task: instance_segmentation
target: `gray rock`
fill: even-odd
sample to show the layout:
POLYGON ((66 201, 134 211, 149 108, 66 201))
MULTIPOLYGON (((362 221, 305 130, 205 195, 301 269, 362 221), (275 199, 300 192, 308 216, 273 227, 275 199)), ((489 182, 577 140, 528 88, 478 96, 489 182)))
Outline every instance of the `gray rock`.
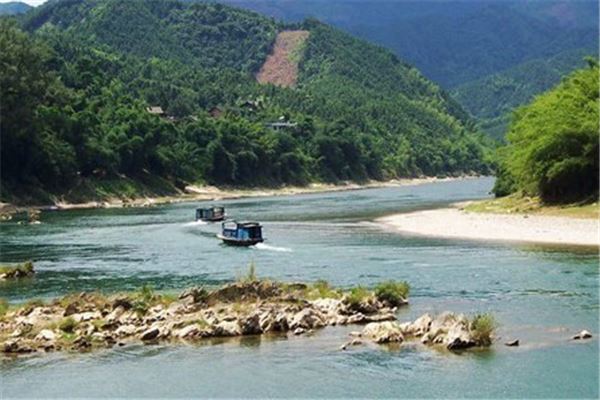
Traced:
POLYGON ((44 341, 53 341, 57 338, 54 332, 48 329, 42 329, 35 338, 35 340, 44 341))
POLYGON ((214 326, 214 336, 236 336, 241 335, 241 329, 237 321, 222 321, 214 326))
POLYGON ((153 327, 146 330, 140 335, 140 339, 143 341, 148 341, 156 339, 159 335, 160 331, 157 327, 153 327))
POLYGON ((308 329, 325 326, 325 324, 321 315, 318 311, 311 308, 306 308, 294 315, 288 327, 293 330, 297 328, 301 328, 308 329))
POLYGON ((505 343, 505 346, 512 347, 516 347, 520 345, 520 343, 518 339, 514 339, 516 340, 509 341, 505 343))
POLYGON ((384 322, 374 322, 367 324, 362 332, 362 337, 370 339, 376 343, 387 343, 394 342, 399 343, 403 341, 404 337, 398 323, 389 321, 384 322))

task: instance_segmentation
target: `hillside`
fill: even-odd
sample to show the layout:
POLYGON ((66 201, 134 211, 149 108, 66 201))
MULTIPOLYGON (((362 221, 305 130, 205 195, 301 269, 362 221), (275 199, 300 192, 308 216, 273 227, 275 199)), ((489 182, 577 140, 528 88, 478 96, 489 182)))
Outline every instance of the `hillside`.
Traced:
MULTIPOLYGON (((182 3, 174 0, 60 0, 34 9, 20 20, 26 34, 8 21, 2 21, 0 44, 3 64, 9 67, 1 71, 3 129, 2 163, 3 199, 48 201, 54 195, 81 199, 82 189, 107 181, 155 182, 159 179, 179 188, 189 182, 241 186, 303 184, 313 181, 365 180, 422 175, 447 175, 488 171, 487 144, 465 112, 444 91, 389 52, 313 20, 289 26, 250 12, 215 4, 182 3), (308 31, 302 52, 297 54, 298 75, 295 89, 257 83, 256 76, 272 49, 278 32, 296 30, 308 31), (270 129, 272 121, 290 122, 284 130, 270 129), (9 71, 24 64, 19 81, 9 71)), ((135 195, 135 183, 127 195, 135 195)), ((111 195, 104 189, 96 195, 111 195)))
POLYGON ((0 3, 0 15, 15 15, 22 14, 30 10, 32 7, 25 3, 21 2, 7 2, 5 3, 0 3))
POLYGON ((558 84, 561 79, 573 71, 586 65, 585 57, 593 54, 597 57, 597 51, 582 49, 577 49, 560 53, 550 58, 531 60, 502 72, 462 85, 452 91, 452 96, 468 111, 479 120, 483 129, 494 138, 502 140, 507 129, 511 114, 516 108, 529 102, 538 94, 543 92, 558 84))
POLYGON ((298 64, 302 57, 305 42, 309 35, 309 31, 298 30, 294 31, 283 31, 278 34, 271 53, 267 58, 257 75, 257 81, 262 84, 272 84, 283 87, 291 87, 296 85, 298 77, 298 64))
POLYGON ((533 102, 516 111, 507 136, 508 144, 500 150, 501 159, 500 172, 493 191, 499 196, 516 193, 532 196, 538 196, 546 203, 565 203, 577 201, 596 200, 598 196, 599 166, 599 146, 600 134, 598 130, 600 101, 599 95, 600 89, 598 78, 600 72, 597 60, 589 59, 587 68, 576 71, 554 88, 539 96, 533 102))

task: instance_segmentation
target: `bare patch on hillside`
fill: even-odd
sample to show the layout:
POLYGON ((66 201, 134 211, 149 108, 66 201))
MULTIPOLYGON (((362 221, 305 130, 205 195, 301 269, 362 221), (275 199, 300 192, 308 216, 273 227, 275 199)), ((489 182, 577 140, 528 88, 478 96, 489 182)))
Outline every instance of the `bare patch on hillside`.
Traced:
POLYGON ((270 83, 282 87, 290 87, 296 84, 298 76, 298 64, 304 44, 310 33, 304 30, 298 30, 296 31, 284 31, 279 33, 276 39, 273 50, 256 76, 257 81, 262 84, 270 83))

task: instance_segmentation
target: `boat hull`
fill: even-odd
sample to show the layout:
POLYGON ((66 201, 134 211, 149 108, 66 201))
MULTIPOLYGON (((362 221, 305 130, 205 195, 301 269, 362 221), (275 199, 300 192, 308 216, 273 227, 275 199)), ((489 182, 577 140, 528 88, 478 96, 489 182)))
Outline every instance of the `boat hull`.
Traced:
POLYGON ((232 246, 248 247, 249 246, 255 245, 264 241, 264 239, 253 239, 241 240, 224 236, 220 234, 217 234, 217 237, 223 241, 223 243, 232 246))

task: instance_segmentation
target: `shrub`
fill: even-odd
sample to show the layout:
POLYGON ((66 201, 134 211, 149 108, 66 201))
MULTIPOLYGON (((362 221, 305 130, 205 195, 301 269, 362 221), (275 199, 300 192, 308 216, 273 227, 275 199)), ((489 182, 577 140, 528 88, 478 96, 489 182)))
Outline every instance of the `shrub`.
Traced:
POLYGON ((480 345, 484 346, 488 346, 492 344, 492 340, 493 334, 496 328, 497 328, 497 324, 494 318, 491 314, 488 313, 484 314, 479 314, 475 316, 472 320, 470 325, 471 333, 475 341, 480 345))
POLYGON ((383 282, 377 285, 375 289, 375 294, 377 298, 381 301, 386 301, 394 306, 400 305, 404 303, 408 296, 410 291, 410 285, 405 281, 397 282, 389 280, 389 281, 383 282))
POLYGON ((360 305, 363 301, 371 295, 371 294, 365 287, 359 286, 352 289, 348 294, 346 301, 351 307, 355 307, 360 305))
POLYGON ((251 261, 248 267, 248 271, 246 275, 238 276, 237 281, 241 283, 248 283, 255 282, 259 280, 256 273, 256 265, 254 261, 251 261))
POLYGON ((63 319, 62 319, 58 326, 60 330, 66 333, 73 333, 73 332, 77 325, 77 322, 71 317, 67 317, 63 319))
POLYGON ((315 292, 317 298, 339 298, 341 295, 339 291, 331 287, 331 286, 327 281, 323 280, 318 280, 312 285, 315 292))

